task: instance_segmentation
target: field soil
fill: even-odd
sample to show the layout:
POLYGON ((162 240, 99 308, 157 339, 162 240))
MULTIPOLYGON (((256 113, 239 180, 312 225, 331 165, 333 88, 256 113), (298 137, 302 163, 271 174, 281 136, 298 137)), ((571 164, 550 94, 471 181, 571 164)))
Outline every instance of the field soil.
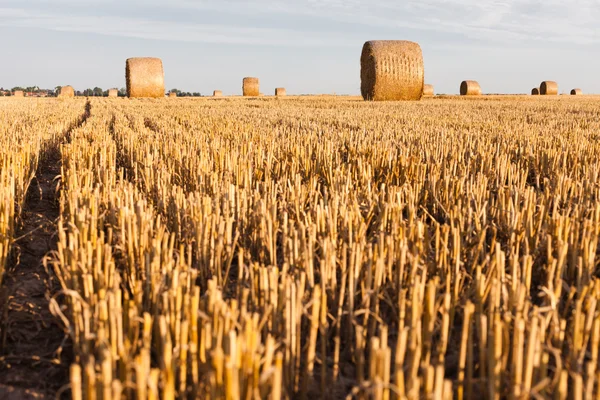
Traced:
POLYGON ((21 217, 16 240, 12 249, 12 260, 5 274, 0 293, 0 300, 3 328, 2 346, 3 352, 0 356, 0 399, 54 399, 61 388, 68 383, 68 366, 71 360, 68 355, 67 336, 58 319, 51 314, 49 307, 50 299, 59 291, 59 286, 53 278, 53 273, 44 263, 45 258, 51 251, 56 249, 56 222, 59 216, 58 184, 60 180, 56 179, 60 174, 60 155, 57 148, 46 153, 40 163, 37 173, 28 190, 24 208, 21 212, 21 217))

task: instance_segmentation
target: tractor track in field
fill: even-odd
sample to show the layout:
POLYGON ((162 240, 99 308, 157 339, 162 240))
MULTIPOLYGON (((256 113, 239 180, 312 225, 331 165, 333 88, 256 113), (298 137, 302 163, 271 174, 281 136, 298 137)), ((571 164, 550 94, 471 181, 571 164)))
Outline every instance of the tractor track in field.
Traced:
MULTIPOLYGON (((60 397, 69 383, 69 366, 72 359, 71 342, 67 331, 61 321, 50 312, 50 301, 60 290, 60 286, 50 266, 45 261, 51 252, 57 249, 57 224, 60 214, 60 190, 61 158, 58 140, 48 146, 40 156, 37 171, 28 188, 24 206, 17 218, 17 232, 0 290, 0 399, 54 399, 60 397)), ((90 114, 91 107, 89 101, 82 116, 59 139, 68 143, 73 130, 83 125, 90 114)))

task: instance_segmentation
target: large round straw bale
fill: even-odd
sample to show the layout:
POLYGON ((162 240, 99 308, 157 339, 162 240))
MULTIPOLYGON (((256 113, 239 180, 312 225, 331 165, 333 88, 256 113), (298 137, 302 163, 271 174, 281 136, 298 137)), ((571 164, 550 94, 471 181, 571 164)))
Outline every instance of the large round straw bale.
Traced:
POLYGON ((109 89, 108 92, 108 97, 118 97, 118 89, 109 89))
POLYGON ((13 94, 14 97, 24 97, 24 92, 21 90, 15 90, 13 94))
POLYGON ((165 93, 163 65, 161 59, 157 58, 147 58, 130 58, 126 60, 126 79, 127 93, 128 97, 136 98, 140 97, 157 98, 164 98, 165 93))
POLYGON ((363 46, 361 57, 361 92, 363 99, 376 101, 397 100, 420 100, 423 94, 424 76, 424 67, 422 53, 419 44, 409 41, 381 40, 379 41, 367 41, 363 46))
POLYGON ((276 88, 275 91, 275 96, 286 96, 287 93, 285 88, 276 88))
POLYGON ((423 96, 434 96, 434 89, 433 85, 427 84, 425 84, 423 88, 423 96))
POLYGON ((539 88, 535 87, 537 88, 533 88, 531 91, 531 95, 539 95, 540 93, 539 88))
POLYGON ((259 86, 259 80, 258 78, 250 77, 247 77, 243 78, 243 86, 242 88, 243 92, 243 96, 258 96, 260 95, 259 86))
POLYGON ((73 87, 71 86, 62 86, 60 92, 59 97, 73 97, 75 96, 75 92, 73 87))
POLYGON ((481 88, 478 82, 476 81, 470 80, 466 80, 462 82, 461 81, 460 90, 460 95, 463 96, 478 96, 482 94, 481 88))
POLYGON ((558 95, 558 86, 556 82, 552 81, 543 81, 540 86, 540 94, 543 95, 558 95))
POLYGON ((573 89, 572 89, 570 93, 572 95, 581 95, 583 94, 581 89, 577 88, 573 89))
POLYGON ((214 90, 213 93, 213 97, 222 97, 223 95, 222 91, 220 90, 214 90))

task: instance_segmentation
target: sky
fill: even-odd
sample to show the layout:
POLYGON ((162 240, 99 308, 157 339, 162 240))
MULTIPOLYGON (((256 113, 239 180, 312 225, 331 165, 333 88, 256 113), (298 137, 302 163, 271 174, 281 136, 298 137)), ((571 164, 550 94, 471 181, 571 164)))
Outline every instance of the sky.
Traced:
POLYGON ((69 84, 80 90, 97 86, 105 89, 125 86, 125 60, 130 57, 159 57, 163 60, 166 88, 209 94, 215 89, 223 90, 224 94, 240 94, 243 76, 259 76, 263 94, 272 94, 275 87, 286 87, 288 94, 331 93, 360 94, 360 55, 364 41, 384 39, 412 40, 421 44, 425 66, 425 82, 434 85, 436 93, 458 93, 461 80, 478 80, 484 93, 525 93, 545 79, 558 81, 560 93, 579 86, 587 93, 600 93, 600 0, 200 0, 0 0, 0 87, 35 86, 46 88, 69 84))

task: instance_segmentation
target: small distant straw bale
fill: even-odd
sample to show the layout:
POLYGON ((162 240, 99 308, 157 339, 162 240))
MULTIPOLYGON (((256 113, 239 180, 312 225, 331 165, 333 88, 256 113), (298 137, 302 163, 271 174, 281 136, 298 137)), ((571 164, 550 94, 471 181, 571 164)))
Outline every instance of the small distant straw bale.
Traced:
POLYGON ((539 95, 540 93, 539 88, 536 87, 531 90, 531 95, 539 95))
POLYGON ((108 92, 108 97, 118 97, 118 89, 109 89, 108 92))
POLYGON ((24 97, 24 92, 21 90, 15 90, 13 94, 14 97, 24 97))
POLYGON ((577 88, 573 89, 572 89, 570 93, 572 95, 581 95, 583 94, 581 89, 577 88))
POLYGON ((157 58, 147 58, 130 58, 126 60, 126 77, 127 95, 131 98, 139 98, 143 97, 152 98, 164 98, 165 93, 163 64, 161 59, 157 58))
POLYGON ((213 93, 213 97, 222 97, 223 95, 222 91, 220 90, 214 90, 213 93))
POLYGON ((408 41, 394 40, 379 40, 377 41, 367 41, 363 46, 361 57, 361 92, 363 99, 375 101, 420 100, 423 94, 424 78, 424 67, 421 47, 416 43, 408 41))
POLYGON ((558 86, 556 82, 552 81, 543 81, 540 86, 540 94, 543 95, 558 95, 558 86))
POLYGON ((460 90, 460 95, 463 96, 478 96, 482 94, 481 88, 478 82, 476 81, 470 80, 466 80, 462 82, 461 81, 460 90))
POLYGON ((71 86, 62 86, 60 92, 59 97, 67 98, 69 97, 73 97, 75 96, 75 92, 73 87, 71 86))
POLYGON ((243 96, 258 96, 260 95, 259 86, 259 79, 254 77, 246 77, 244 78, 243 79, 243 85, 242 89, 243 91, 243 96))
POLYGON ((287 93, 285 88, 276 88, 275 91, 275 96, 286 96, 287 93))
POLYGON ((168 97, 171 98, 175 98, 177 97, 177 93, 174 92, 170 92, 168 97))
POLYGON ((429 84, 425 84, 423 88, 423 96, 434 96, 434 89, 433 85, 429 84))

